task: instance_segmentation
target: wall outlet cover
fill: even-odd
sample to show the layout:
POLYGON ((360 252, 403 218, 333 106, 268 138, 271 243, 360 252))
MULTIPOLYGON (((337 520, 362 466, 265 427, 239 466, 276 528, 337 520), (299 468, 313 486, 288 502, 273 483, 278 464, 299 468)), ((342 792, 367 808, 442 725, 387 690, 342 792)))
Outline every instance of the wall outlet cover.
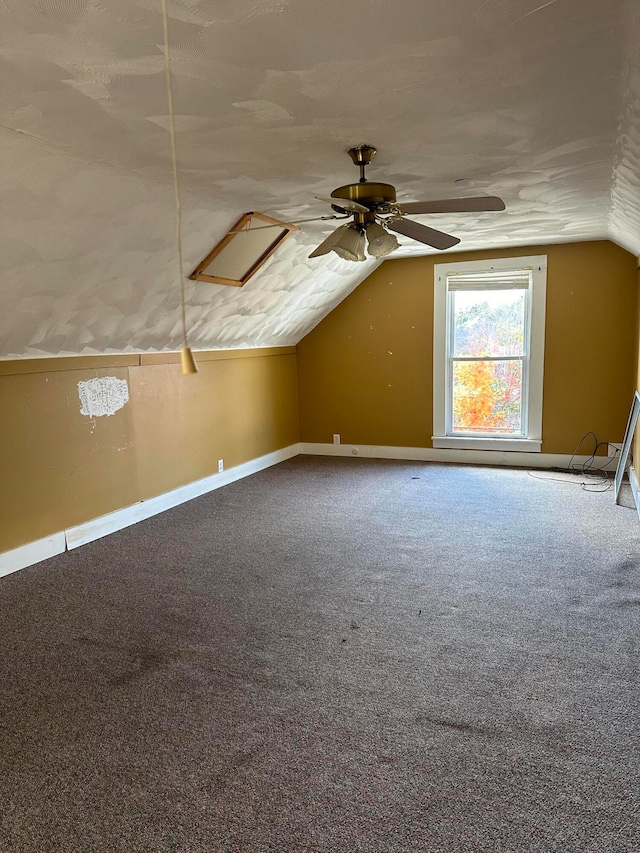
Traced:
POLYGON ((333 443, 335 444, 339 444, 341 443, 341 439, 340 434, 333 434, 333 443))
POLYGON ((224 470, 224 464, 223 459, 219 459, 218 462, 218 473, 222 473, 224 470))

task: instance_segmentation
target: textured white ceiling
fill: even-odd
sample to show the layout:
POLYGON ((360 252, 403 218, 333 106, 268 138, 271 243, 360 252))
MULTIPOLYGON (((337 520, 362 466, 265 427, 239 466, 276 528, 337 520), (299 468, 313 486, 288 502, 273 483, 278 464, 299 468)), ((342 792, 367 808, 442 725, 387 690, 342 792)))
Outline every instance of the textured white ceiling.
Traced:
MULTIPOLYGON (((187 274, 244 211, 256 210, 294 221, 330 212, 315 196, 359 178, 344 149, 366 141, 379 147, 368 177, 396 184, 400 201, 493 193, 506 199, 506 212, 418 218, 462 238, 459 250, 607 237, 640 254, 640 4, 633 0, 321 0, 170 0, 170 37, 184 220, 185 264, 187 274)), ((0 357, 174 349, 180 346, 179 286, 175 274, 173 203, 163 70, 161 0, 1 0, 0 7, 0 357)), ((306 223, 243 289, 188 282, 187 289, 190 342, 197 349, 295 344, 373 269, 373 263, 351 264, 332 256, 308 261, 309 251, 335 224, 306 223)), ((404 238, 396 257, 432 251, 404 238)))

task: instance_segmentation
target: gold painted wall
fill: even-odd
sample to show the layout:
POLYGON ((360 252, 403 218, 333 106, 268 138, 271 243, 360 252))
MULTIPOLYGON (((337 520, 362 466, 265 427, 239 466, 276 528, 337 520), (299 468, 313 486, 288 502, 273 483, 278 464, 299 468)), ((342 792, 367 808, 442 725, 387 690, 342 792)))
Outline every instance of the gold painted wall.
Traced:
POLYGON ((199 374, 182 376, 178 355, 81 357, 0 362, 0 553, 218 472, 217 461, 222 458, 227 469, 298 441, 295 347, 271 349, 198 353, 199 374), (77 382, 108 375, 129 381, 129 402, 113 415, 91 418, 81 414, 77 382))
MULTIPOLYGON (((640 392, 640 256, 638 256, 637 261, 638 308, 636 327, 636 338, 635 342, 636 352, 636 389, 640 392)), ((632 461, 632 466, 637 479, 640 483, 640 424, 637 425, 631 449, 632 461)), ((631 400, 628 407, 631 408, 631 400)))
POLYGON ((420 447, 431 447, 432 421, 433 271, 436 262, 546 254, 548 261, 542 453, 571 453, 582 436, 592 429, 601 441, 621 441, 636 380, 638 353, 635 341, 638 298, 635 257, 608 241, 601 241, 422 257, 385 262, 297 345, 301 442, 332 442, 332 433, 340 433, 343 443, 420 447))

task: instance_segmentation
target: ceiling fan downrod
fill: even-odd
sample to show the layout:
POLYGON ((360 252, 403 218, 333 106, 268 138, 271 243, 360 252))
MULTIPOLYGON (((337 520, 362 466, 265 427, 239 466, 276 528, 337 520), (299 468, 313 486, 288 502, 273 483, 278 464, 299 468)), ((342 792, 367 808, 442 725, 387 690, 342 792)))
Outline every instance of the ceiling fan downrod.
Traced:
POLYGON ((371 161, 377 152, 377 149, 373 146, 364 144, 350 148, 347 152, 351 158, 354 165, 358 166, 360 170, 360 177, 359 182, 362 183, 368 182, 365 176, 365 168, 371 161))

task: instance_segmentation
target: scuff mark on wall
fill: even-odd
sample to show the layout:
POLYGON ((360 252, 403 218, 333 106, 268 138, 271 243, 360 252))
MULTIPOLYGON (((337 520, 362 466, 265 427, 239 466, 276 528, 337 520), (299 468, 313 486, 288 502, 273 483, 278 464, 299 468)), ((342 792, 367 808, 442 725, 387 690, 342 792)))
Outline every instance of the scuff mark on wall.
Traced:
POLYGON ((113 376, 107 376, 78 382, 78 392, 81 403, 81 414, 90 417, 110 416, 122 408, 129 401, 129 393, 127 381, 113 376))

